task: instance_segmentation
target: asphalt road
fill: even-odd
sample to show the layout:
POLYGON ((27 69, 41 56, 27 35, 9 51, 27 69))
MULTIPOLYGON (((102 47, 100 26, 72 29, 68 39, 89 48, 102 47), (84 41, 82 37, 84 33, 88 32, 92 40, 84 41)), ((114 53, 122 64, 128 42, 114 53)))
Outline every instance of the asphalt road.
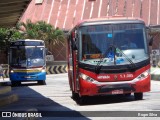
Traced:
MULTIPOLYGON (((115 119, 120 120, 118 119, 128 120, 128 117, 133 120, 138 119, 143 119, 147 120, 154 119, 160 119, 160 81, 151 81, 151 91, 144 94, 144 100, 135 101, 133 95, 129 97, 123 97, 118 95, 112 96, 107 96, 93 97, 89 97, 85 105, 81 106, 76 103, 76 101, 71 98, 71 93, 68 82, 67 73, 61 74, 47 75, 47 79, 46 81, 47 85, 38 85, 35 83, 22 83, 22 85, 17 87, 12 87, 12 92, 18 94, 19 98, 19 101, 2 107, 0 107, 0 111, 7 111, 16 112, 20 113, 29 111, 34 112, 34 111, 39 113, 43 116, 37 119, 44 120, 61 119, 62 115, 66 119, 85 119, 83 120, 93 119, 97 120, 102 119, 106 120, 115 119)), ((13 119, 24 119, 15 115, 13 119)), ((2 118, 5 119, 12 119, 10 118, 2 118)))

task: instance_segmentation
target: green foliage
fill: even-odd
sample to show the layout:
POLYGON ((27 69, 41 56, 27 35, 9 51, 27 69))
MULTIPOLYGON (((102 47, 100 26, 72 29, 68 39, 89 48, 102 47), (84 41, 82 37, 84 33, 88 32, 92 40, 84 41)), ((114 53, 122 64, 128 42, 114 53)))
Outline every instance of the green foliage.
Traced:
POLYGON ((55 29, 52 25, 47 23, 44 21, 38 21, 34 23, 30 21, 32 20, 27 20, 26 23, 22 22, 17 24, 17 28, 22 31, 23 31, 24 37, 24 38, 29 39, 37 39, 44 40, 48 48, 50 49, 52 46, 61 41, 62 42, 64 42, 65 39, 63 31, 58 28, 55 29))
POLYGON ((6 37, 7 38, 9 31, 7 28, 0 28, 0 40, 1 42, 5 42, 6 37))
POLYGON ((0 49, 7 49, 9 45, 10 42, 18 39, 22 38, 22 36, 20 32, 14 28, 0 28, 0 49))
POLYGON ((57 28, 56 29, 50 24, 48 24, 44 21, 38 21, 34 23, 30 21, 32 20, 27 20, 26 23, 22 22, 18 23, 15 28, 0 28, 0 46, 4 46, 8 47, 9 43, 18 39, 37 39, 44 40, 47 45, 49 46, 54 45, 54 44, 59 42, 60 41, 64 41, 64 35, 63 31, 57 28))
POLYGON ((14 28, 0 28, 0 41, 4 41, 3 42, 16 40, 22 38, 22 34, 17 30, 14 28))
POLYGON ((44 42, 48 42, 52 41, 54 44, 54 42, 58 42, 60 40, 64 40, 64 35, 63 31, 59 30, 61 29, 56 29, 50 24, 48 24, 44 21, 38 21, 35 23, 31 22, 31 20, 27 20, 25 24, 24 22, 18 24, 17 26, 19 30, 23 31, 25 35, 24 37, 28 39, 40 39, 46 41, 44 42))

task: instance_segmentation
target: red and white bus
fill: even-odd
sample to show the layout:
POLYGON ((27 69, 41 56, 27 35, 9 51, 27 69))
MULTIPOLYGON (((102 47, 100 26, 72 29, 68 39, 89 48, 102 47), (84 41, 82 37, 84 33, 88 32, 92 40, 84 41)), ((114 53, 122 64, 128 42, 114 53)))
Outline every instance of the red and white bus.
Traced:
POLYGON ((70 88, 72 92, 72 97, 76 97, 82 102, 88 96, 90 96, 116 94, 131 95, 133 92, 135 100, 139 100, 143 99, 143 92, 147 92, 150 91, 150 61, 146 28, 144 21, 140 19, 134 18, 126 18, 120 17, 116 18, 112 17, 108 18, 104 18, 85 20, 77 24, 70 32, 68 38, 68 73, 70 88))

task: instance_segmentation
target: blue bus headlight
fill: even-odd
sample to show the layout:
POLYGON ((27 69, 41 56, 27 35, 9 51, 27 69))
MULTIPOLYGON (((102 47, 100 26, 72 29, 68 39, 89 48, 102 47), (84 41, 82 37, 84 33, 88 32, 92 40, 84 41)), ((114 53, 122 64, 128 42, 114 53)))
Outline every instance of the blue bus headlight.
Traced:
POLYGON ((46 70, 44 69, 42 69, 41 72, 46 72, 46 70))
POLYGON ((12 70, 10 70, 10 73, 14 73, 14 71, 12 70))

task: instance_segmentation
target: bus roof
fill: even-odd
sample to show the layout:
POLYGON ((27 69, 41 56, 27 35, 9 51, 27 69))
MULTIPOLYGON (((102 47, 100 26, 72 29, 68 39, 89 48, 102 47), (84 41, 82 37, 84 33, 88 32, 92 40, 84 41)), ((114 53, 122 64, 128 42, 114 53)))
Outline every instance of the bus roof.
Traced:
POLYGON ((19 39, 15 41, 12 42, 21 41, 45 41, 43 40, 31 39, 19 39))
POLYGON ((20 40, 12 41, 10 44, 10 46, 44 46, 45 44, 43 40, 27 39, 18 39, 20 40))
POLYGON ((81 26, 94 25, 103 24, 107 24, 122 23, 141 23, 145 24, 143 20, 139 18, 129 17, 122 17, 118 16, 114 16, 112 17, 103 17, 99 18, 87 19, 81 21, 75 26, 77 27, 81 26))

